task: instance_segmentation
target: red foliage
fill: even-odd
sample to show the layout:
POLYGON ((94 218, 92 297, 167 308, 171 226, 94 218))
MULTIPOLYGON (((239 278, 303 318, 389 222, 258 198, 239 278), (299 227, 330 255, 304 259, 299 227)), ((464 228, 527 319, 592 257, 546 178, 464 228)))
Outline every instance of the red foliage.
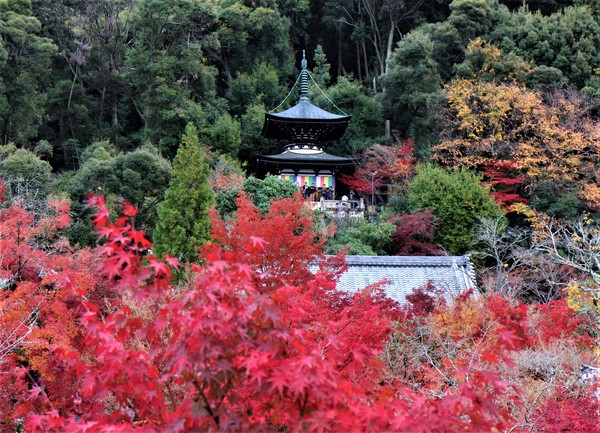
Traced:
POLYGON ((561 392, 551 398, 537 411, 538 427, 540 432, 550 433, 571 432, 583 432, 596 433, 600 431, 600 427, 598 423, 598 397, 591 394, 577 395, 571 395, 565 392, 561 392))
MULTIPOLYGON (((129 302, 113 303, 113 313, 100 315, 97 307, 84 300, 82 348, 57 348, 52 360, 75 374, 73 384, 78 390, 72 399, 57 410, 42 413, 32 410, 25 423, 29 432, 143 432, 232 430, 237 431, 287 430, 292 431, 447 431, 504 428, 509 416, 494 404, 494 395, 504 393, 504 384, 491 373, 469 372, 473 380, 464 381, 453 394, 441 399, 426 397, 399 386, 392 388, 381 380, 384 367, 379 357, 390 332, 390 318, 397 309, 384 298, 377 287, 352 295, 335 291, 336 267, 323 266, 312 278, 306 278, 314 241, 297 226, 293 233, 305 241, 297 243, 286 234, 287 244, 278 242, 280 233, 274 232, 264 241, 249 229, 260 229, 259 219, 242 197, 240 205, 251 213, 220 239, 224 247, 209 246, 205 252, 208 265, 195 267, 196 275, 188 287, 174 291, 169 281, 169 271, 145 252, 148 243, 139 237, 124 217, 112 225, 102 199, 91 199, 99 209, 93 221, 106 240, 100 251, 105 256, 104 275, 132 297, 129 302), (266 260, 276 247, 284 256, 304 262, 304 271, 294 267, 276 268, 277 263, 266 260), (303 286, 286 284, 289 280, 303 281, 303 286)), ((286 203, 265 220, 286 222, 304 221, 299 213, 286 220, 284 211, 294 201, 286 203)), ((33 386, 33 395, 44 396, 43 388, 33 386)))
POLYGON ((352 176, 342 175, 339 179, 351 189, 367 194, 371 192, 372 184, 372 173, 377 172, 373 179, 374 188, 378 189, 383 185, 400 184, 405 185, 413 175, 414 161, 414 145, 411 139, 400 143, 396 143, 391 146, 375 145, 365 150, 354 173, 352 176))
MULTIPOLYGON (((211 430, 219 428, 240 431, 290 427, 295 430, 316 429, 338 430, 351 428, 359 418, 363 430, 380 422, 370 409, 368 387, 360 387, 369 376, 364 373, 378 366, 368 366, 375 352, 381 349, 390 327, 375 297, 369 291, 352 296, 340 296, 331 288, 329 269, 318 273, 306 292, 269 278, 282 291, 265 297, 264 288, 255 284, 263 279, 247 263, 235 261, 236 252, 212 248, 209 266, 197 267, 198 274, 190 290, 174 297, 169 289, 169 271, 161 266, 150 256, 143 256, 149 243, 139 237, 126 218, 119 218, 113 225, 102 198, 92 198, 89 202, 99 208, 93 222, 106 241, 99 250, 105 257, 103 268, 105 276, 123 290, 130 289, 136 298, 135 308, 123 304, 111 314, 101 317, 94 306, 84 300, 84 351, 57 350, 56 354, 77 374, 78 395, 70 405, 64 405, 60 415, 56 412, 27 417, 28 431, 146 431, 211 430), (139 311, 146 311, 152 317, 144 317, 139 311), (324 308, 320 312, 311 299, 324 308)), ((253 236, 240 257, 250 258, 246 253, 267 254, 267 243, 253 236)), ((307 250, 297 246, 302 251, 290 252, 293 257, 301 257, 307 250)), ((245 234, 243 224, 235 234, 245 234)), ((44 395, 39 386, 35 393, 44 395)))
POLYGON ((500 338, 500 342, 510 349, 516 349, 526 347, 530 342, 530 335, 527 325, 529 309, 526 305, 519 303, 513 306, 509 300, 498 295, 492 295, 487 298, 486 307, 494 316, 500 326, 496 332, 500 338))
POLYGON ((538 313, 535 317, 535 327, 537 337, 541 343, 546 344, 561 339, 567 339, 575 342, 579 345, 586 347, 593 345, 593 340, 588 336, 584 335, 580 332, 580 328, 591 324, 585 323, 586 316, 579 317, 571 308, 569 308, 565 299, 561 299, 537 306, 538 313))
POLYGON ((509 208, 511 204, 520 203, 528 204, 530 202, 520 194, 526 182, 527 178, 523 176, 517 167, 516 161, 512 160, 490 160, 484 167, 483 173, 484 178, 490 181, 492 188, 492 194, 503 208, 509 208))
POLYGON ((79 328, 76 322, 80 312, 77 307, 80 296, 84 295, 97 305, 103 305, 107 299, 112 299, 111 290, 98 279, 95 271, 99 264, 95 257, 87 250, 73 251, 66 240, 60 237, 60 230, 69 223, 69 206, 64 201, 49 202, 45 215, 37 221, 21 207, 21 202, 14 203, 8 208, 0 210, 0 315, 0 417, 8 431, 16 431, 15 420, 34 410, 47 410, 55 407, 72 408, 72 397, 77 391, 75 384, 75 371, 65 369, 53 356, 62 350, 79 350, 81 346, 79 328))
POLYGON ((244 193, 240 192, 237 201, 237 220, 222 220, 216 211, 211 212, 212 225, 211 234, 214 242, 205 244, 199 256, 212 262, 212 255, 216 254, 223 248, 231 253, 231 260, 247 263, 253 271, 258 272, 260 276, 260 284, 264 285, 284 279, 288 284, 301 285, 314 278, 309 265, 322 257, 322 252, 326 237, 314 231, 314 223, 310 215, 306 212, 300 194, 293 198, 274 201, 265 216, 261 212, 244 193))
POLYGON ((440 255, 441 251, 431 242, 433 242, 435 227, 435 215, 427 211, 425 212, 419 212, 412 214, 405 214, 394 217, 390 220, 397 225, 396 230, 393 236, 397 247, 396 255, 409 256, 426 255, 440 255))
POLYGON ((442 291, 436 288, 430 280, 426 286, 413 289, 412 293, 406 296, 406 299, 409 304, 407 311, 409 315, 426 316, 434 311, 436 307, 445 306, 445 302, 442 291))
MULTIPOLYGON (((244 196, 240 197, 237 221, 214 221, 215 242, 202 250, 203 264, 194 266, 183 286, 174 286, 171 280, 172 265, 179 266, 175 258, 159 259, 150 255, 148 239, 133 228, 134 209, 124 204, 124 216, 113 222, 102 198, 91 197, 90 204, 97 207, 93 222, 104 243, 95 251, 102 256, 101 275, 96 275, 89 255, 59 253, 49 258, 37 250, 22 251, 21 279, 14 290, 25 290, 29 298, 49 292, 55 300, 43 314, 40 329, 49 333, 42 345, 23 356, 15 351, 5 358, 0 383, 0 413, 5 417, 9 431, 16 430, 16 419, 25 417, 26 432, 74 432, 287 431, 499 431, 512 427, 510 408, 518 407, 515 401, 506 402, 512 388, 493 370, 509 352, 534 343, 528 308, 494 297, 482 299, 465 293, 448 306, 436 298, 433 287, 418 290, 409 297, 413 314, 400 316, 398 306, 385 297, 379 285, 353 294, 336 291, 335 282, 343 265, 340 257, 325 262, 320 255, 322 240, 314 233, 311 219, 304 213, 300 200, 284 200, 271 206, 271 211, 263 217, 244 196), (411 347, 401 371, 410 371, 421 385, 395 375, 384 355, 394 321, 398 322, 397 341, 411 347), (40 277, 26 267, 47 261, 57 273, 40 277), (117 290, 120 296, 96 301, 106 284, 117 290)), ((9 294, 8 310, 18 315, 20 304, 9 294)), ((561 319, 566 313, 558 303, 547 311, 561 319)), ((15 224, 9 211, 0 211, 0 223, 15 224)), ((549 340, 558 336, 546 332, 549 340)))

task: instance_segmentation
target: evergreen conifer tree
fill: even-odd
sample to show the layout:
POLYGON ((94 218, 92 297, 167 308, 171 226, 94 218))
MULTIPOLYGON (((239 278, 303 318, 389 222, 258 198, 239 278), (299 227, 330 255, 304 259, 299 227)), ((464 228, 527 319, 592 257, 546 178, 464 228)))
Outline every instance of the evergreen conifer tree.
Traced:
POLYGON ((158 206, 158 220, 153 236, 155 251, 157 255, 169 254, 185 261, 195 260, 197 256, 197 247, 205 243, 210 237, 210 219, 207 211, 214 201, 214 194, 209 185, 209 168, 204 150, 199 142, 197 129, 191 122, 186 127, 181 143, 173 162, 173 176, 168 188, 165 193, 165 198, 158 206))
POLYGON ((320 86, 323 91, 330 85, 331 79, 330 71, 331 65, 327 62, 327 58, 325 54, 321 45, 317 45, 314 54, 314 60, 315 64, 312 71, 312 75, 316 83, 320 86))

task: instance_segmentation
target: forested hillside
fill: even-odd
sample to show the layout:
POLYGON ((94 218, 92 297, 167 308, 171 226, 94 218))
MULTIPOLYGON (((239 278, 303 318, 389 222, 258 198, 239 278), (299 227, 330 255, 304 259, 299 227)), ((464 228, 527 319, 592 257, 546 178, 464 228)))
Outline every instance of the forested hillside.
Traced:
MULTIPOLYGON (((24 160, 38 168, 30 176, 46 177, 49 167, 57 189, 80 201, 79 185, 84 178, 89 188, 103 187, 138 204, 135 196, 161 197, 169 178, 163 159, 173 160, 186 124, 193 123, 199 131, 200 141, 215 153, 241 161, 251 175, 257 154, 279 152, 280 143, 266 141, 259 135, 265 110, 273 109, 284 99, 296 78, 301 50, 306 50, 313 76, 328 98, 312 88, 312 98, 328 109, 329 99, 354 117, 345 138, 328 146, 329 152, 353 157, 375 144, 391 144, 383 136, 385 119, 390 120, 394 140, 413 139, 415 157, 422 162, 432 158, 447 167, 463 167, 485 173, 484 165, 497 161, 515 161, 515 175, 528 178, 520 185, 514 185, 546 211, 563 212, 547 200, 557 195, 584 210, 597 209, 600 194, 595 168, 598 164, 597 99, 600 93, 600 30, 598 5, 594 1, 529 3, 525 6, 488 0, 469 1, 267 1, 263 2, 183 0, 167 1, 104 0, 93 1, 3 0, 0 4, 0 133, 3 157, 24 160), (124 167, 142 162, 158 175, 152 193, 124 167), (106 153, 102 170, 91 157, 101 146, 106 153)), ((2 168, 4 176, 17 176, 8 165, 2 168)))
POLYGON ((0 0, 0 431, 55 432, 327 431, 437 432, 458 431, 581 432, 597 430, 600 287, 600 4, 598 0, 247 0, 0 0), (282 143, 260 136, 265 112, 297 103, 296 80, 304 50, 311 75, 309 99, 324 110, 338 109, 353 116, 344 138, 324 144, 328 153, 355 158, 355 171, 339 180, 370 207, 369 218, 346 218, 307 210, 295 185, 274 176, 255 178, 256 155, 280 153, 282 143), (477 270, 477 288, 448 303, 437 287, 418 287, 402 306, 386 298, 381 284, 351 295, 334 290, 343 269, 342 255, 469 255, 477 270))

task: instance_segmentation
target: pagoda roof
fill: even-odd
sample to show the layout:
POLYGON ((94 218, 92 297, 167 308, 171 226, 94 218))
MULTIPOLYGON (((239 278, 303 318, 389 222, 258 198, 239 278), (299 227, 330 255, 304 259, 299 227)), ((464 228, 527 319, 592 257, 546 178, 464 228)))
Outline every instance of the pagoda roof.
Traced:
POLYGON ((279 113, 265 113, 268 117, 301 121, 305 120, 318 121, 344 120, 348 122, 352 116, 346 115, 340 115, 328 112, 313 104, 308 99, 299 101, 299 103, 292 107, 279 113))
POLYGON ((350 120, 350 116, 341 116, 330 113, 315 106, 308 101, 304 101, 284 112, 275 114, 271 113, 265 113, 265 120, 263 125, 262 134, 265 138, 274 139, 286 139, 294 141, 320 142, 334 140, 341 138, 345 132, 350 120), (306 116, 307 114, 317 115, 322 117, 312 117, 306 116), (291 117, 294 115, 299 115, 296 117, 291 117))
POLYGON ((262 161, 274 163, 283 163, 301 166, 299 165, 316 166, 321 165, 326 166, 330 165, 339 166, 349 166, 354 164, 354 160, 351 158, 337 156, 329 154, 325 152, 311 153, 310 154, 294 152, 294 151, 287 150, 279 154, 271 155, 259 155, 258 159, 262 161))

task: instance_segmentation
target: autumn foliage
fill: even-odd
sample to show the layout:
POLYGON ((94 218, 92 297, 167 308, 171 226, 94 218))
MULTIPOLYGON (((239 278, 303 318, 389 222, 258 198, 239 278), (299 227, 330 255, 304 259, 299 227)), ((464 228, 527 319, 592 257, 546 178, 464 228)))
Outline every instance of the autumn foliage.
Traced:
POLYGON ((585 330, 588 325, 561 301, 539 307, 514 304, 499 296, 481 297, 469 292, 452 302, 445 302, 435 287, 419 289, 404 307, 385 298, 381 283, 354 294, 336 291, 335 282, 344 265, 340 257, 326 260, 319 254, 322 242, 300 200, 290 199, 274 202, 265 216, 242 194, 236 219, 223 221, 213 216, 213 242, 200 251, 201 261, 183 266, 184 280, 175 285, 171 272, 181 266, 175 258, 154 258, 145 235, 134 228, 135 209, 125 203, 118 219, 110 215, 102 197, 92 197, 88 203, 97 210, 92 221, 103 242, 95 251, 73 249, 55 236, 63 221, 29 220, 18 204, 0 211, 3 281, 12 281, 2 292, 2 325, 21 330, 17 341, 2 333, 2 347, 11 342, 10 349, 2 352, 0 381, 2 430, 9 432, 23 427, 26 432, 107 432, 274 431, 322 432, 353 431, 435 432, 458 431, 501 431, 530 421, 529 414, 573 412, 577 399, 589 398, 589 389, 580 384, 566 389, 566 383, 573 378, 573 359, 588 362, 592 342, 585 330), (565 356, 559 360, 555 384, 547 391, 529 371, 536 366, 527 363, 527 351, 542 352, 553 345, 562 345, 565 356), (15 215, 25 218, 24 232, 14 231, 15 215), (47 229, 44 244, 37 243, 41 228, 47 229), (43 276, 39 270, 54 269, 43 276), (552 324, 561 323, 560 332, 552 324))
POLYGON ((24 418, 28 413, 56 408, 69 409, 73 404, 73 396, 77 394, 74 370, 64 368, 54 355, 62 350, 75 351, 82 350, 81 329, 77 322, 81 315, 80 302, 84 295, 97 310, 116 299, 115 292, 109 283, 96 275, 95 270, 100 264, 99 257, 90 251, 73 249, 59 234, 69 223, 69 206, 66 202, 51 200, 46 204, 46 214, 36 219, 24 210, 21 202, 8 203, 0 212, 0 391, 0 418, 4 431, 14 431, 15 420, 24 418))
POLYGON ((384 186, 395 185, 405 185, 408 180, 412 177, 415 163, 414 156, 414 142, 411 140, 397 142, 390 146, 377 144, 365 150, 359 159, 357 167, 353 175, 342 175, 340 180, 350 188, 358 192, 366 193, 370 194, 373 180, 373 187, 379 189, 384 186), (376 172, 375 176, 371 175, 376 172))
POLYGON ((528 204, 529 200, 524 197, 525 193, 524 189, 527 178, 521 174, 517 167, 517 162, 513 160, 491 160, 483 166, 483 173, 484 179, 490 183, 493 189, 491 193, 499 204, 505 209, 510 210, 512 205, 516 203, 528 204))
POLYGON ((522 192, 506 190, 507 186, 521 184, 525 189, 544 181, 550 181, 572 190, 584 206, 595 211, 600 205, 600 130, 600 126, 589 114, 591 102, 575 92, 556 92, 546 95, 517 84, 488 82, 477 80, 457 79, 446 87, 448 105, 444 112, 444 127, 442 133, 442 142, 434 148, 434 158, 442 164, 450 166, 461 166, 483 172, 491 169, 490 164, 495 165, 497 174, 491 176, 501 203, 523 202, 522 192), (503 172, 511 176, 498 176, 498 168, 503 172))
POLYGON ((425 211, 409 214, 404 214, 391 217, 390 220, 396 224, 396 230, 393 236, 398 249, 396 255, 416 256, 420 255, 424 256, 441 254, 440 250, 434 245, 435 217, 431 212, 425 211))

